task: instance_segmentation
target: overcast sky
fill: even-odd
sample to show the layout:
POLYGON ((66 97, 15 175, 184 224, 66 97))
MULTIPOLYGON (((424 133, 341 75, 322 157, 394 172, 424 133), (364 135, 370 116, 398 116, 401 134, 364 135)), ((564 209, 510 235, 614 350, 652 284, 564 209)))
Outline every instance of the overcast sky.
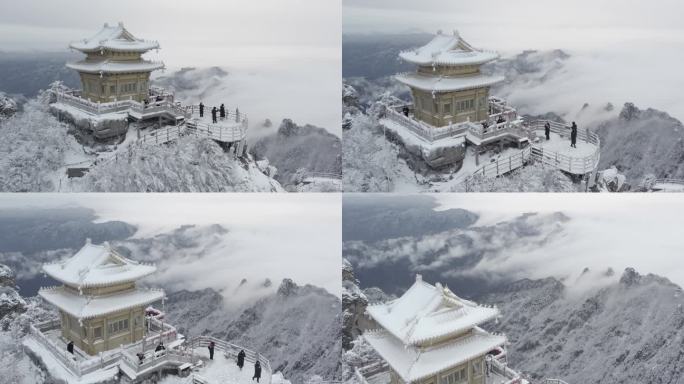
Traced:
POLYGON ((517 252, 511 252, 496 265, 482 265, 482 269, 496 270, 500 272, 526 270, 535 278, 576 276, 586 267, 598 272, 611 267, 616 271, 616 279, 626 267, 634 267, 639 273, 654 273, 668 278, 684 288, 684 265, 681 260, 684 247, 681 225, 684 202, 680 194, 557 194, 553 193, 495 194, 444 194, 434 195, 441 205, 438 209, 463 208, 479 213, 481 217, 477 225, 488 225, 517 216, 526 212, 562 212, 572 219, 567 225, 565 234, 542 248, 517 252))
POLYGON ((680 91, 684 86, 684 76, 680 75, 684 54, 684 25, 682 18, 684 3, 676 0, 586 0, 564 1, 531 0, 444 1, 440 0, 343 0, 343 33, 366 33, 429 32, 458 30, 472 45, 498 51, 505 56, 529 49, 545 50, 562 49, 574 56, 565 64, 567 73, 557 81, 552 81, 543 89, 535 91, 541 109, 564 114, 576 113, 585 102, 602 106, 609 102, 619 106, 628 101, 635 102, 640 108, 653 107, 666 111, 684 121, 684 105, 681 101, 680 91), (558 99, 558 95, 564 95, 565 104, 556 102, 546 105, 545 100, 558 99))
POLYGON ((210 261, 180 265, 165 272, 171 275, 178 275, 188 280, 187 288, 194 289, 232 287, 244 277, 251 281, 262 281, 268 277, 277 285, 282 278, 289 277, 299 284, 307 283, 322 287, 339 297, 341 288, 340 272, 341 254, 341 198, 339 194, 139 194, 0 194, 0 208, 83 206, 94 209, 102 221, 119 220, 138 226, 140 231, 134 236, 142 238, 169 231, 186 224, 204 225, 221 224, 229 231, 225 236, 224 246, 216 248, 217 253, 209 257, 210 261))
POLYGON ((312 123, 339 134, 340 129, 341 57, 340 45, 341 15, 340 0, 260 0, 256 1, 234 0, 201 0, 193 1, 127 0, 96 2, 84 0, 43 1, 39 0, 0 0, 0 50, 66 50, 70 42, 93 36, 105 22, 112 24, 121 21, 136 37, 160 41, 161 51, 147 54, 150 59, 163 60, 169 70, 191 67, 222 66, 234 76, 228 78, 229 86, 240 91, 238 95, 233 94, 226 102, 230 105, 239 105, 253 123, 266 118, 277 121, 287 116, 302 124, 312 123))

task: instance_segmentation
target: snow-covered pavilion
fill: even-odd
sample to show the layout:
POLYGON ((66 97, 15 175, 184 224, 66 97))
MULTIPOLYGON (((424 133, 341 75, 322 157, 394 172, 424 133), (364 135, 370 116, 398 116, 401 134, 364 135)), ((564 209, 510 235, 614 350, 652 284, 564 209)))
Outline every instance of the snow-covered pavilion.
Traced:
MULTIPOLYGON (((367 308, 367 313, 378 328, 364 332, 364 338, 389 365, 389 383, 396 384, 419 383, 423 384, 452 383, 488 383, 487 377, 491 376, 492 359, 485 358, 490 351, 502 351, 507 339, 502 335, 489 333, 478 326, 495 319, 500 315, 496 307, 480 305, 459 297, 446 287, 438 283, 433 286, 423 281, 421 275, 417 275, 415 283, 400 297, 387 303, 372 305, 367 308)), ((511 377, 520 377, 509 371, 511 377)), ((505 370, 500 377, 507 377, 505 370)))
POLYGON ((486 75, 481 72, 480 66, 499 58, 498 53, 476 49, 463 39, 456 30, 451 34, 445 34, 440 31, 430 42, 423 46, 415 49, 401 52, 399 56, 403 60, 417 65, 417 72, 398 74, 395 79, 410 87, 414 102, 414 115, 416 119, 436 127, 469 121, 483 121, 489 117, 489 87, 503 81, 504 77, 486 75))
POLYGON ((84 246, 73 256, 60 262, 43 265, 43 272, 64 284, 59 287, 43 288, 38 292, 41 297, 59 309, 61 324, 61 336, 66 340, 72 341, 77 348, 91 355, 137 342, 145 337, 145 309, 148 305, 164 299, 164 291, 157 289, 144 289, 136 287, 136 281, 155 272, 155 266, 137 262, 120 255, 106 242, 100 245, 92 244, 89 239, 84 246))
POLYGON ((87 55, 84 60, 67 64, 66 66, 79 72, 82 85, 82 96, 91 101, 104 103, 120 100, 130 99, 141 102, 148 97, 149 81, 151 72, 164 67, 164 63, 150 61, 143 59, 142 55, 153 49, 159 49, 159 43, 155 41, 150 41, 137 38, 128 31, 122 23, 112 26, 105 23, 101 30, 91 37, 70 44, 70 48, 75 49, 87 55))

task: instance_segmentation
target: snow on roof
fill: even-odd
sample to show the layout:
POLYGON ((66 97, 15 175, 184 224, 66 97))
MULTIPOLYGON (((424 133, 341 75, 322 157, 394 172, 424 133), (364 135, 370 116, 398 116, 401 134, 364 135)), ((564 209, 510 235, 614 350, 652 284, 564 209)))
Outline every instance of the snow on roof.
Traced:
POLYGON ((442 337, 456 335, 467 331, 485 322, 495 319, 500 314, 496 307, 481 306, 473 302, 458 297, 446 287, 442 287, 439 283, 434 286, 423 281, 421 276, 417 275, 415 283, 399 298, 387 303, 368 306, 367 311, 370 316, 385 329, 406 345, 415 345, 430 340, 442 337))
POLYGON ((411 87, 426 91, 444 92, 465 90, 486 87, 502 82, 505 78, 502 76, 491 76, 481 75, 457 77, 435 76, 429 76, 416 73, 402 73, 395 76, 398 81, 411 87))
POLYGON ((506 340, 505 336, 489 334, 479 328, 474 328, 473 334, 449 343, 427 348, 407 347, 399 340, 385 331, 369 331, 364 333, 364 337, 368 342, 406 383, 411 383, 445 370, 452 368, 477 357, 482 356, 494 349, 505 344, 506 340))
POLYGON ((66 64, 67 67, 80 72, 93 73, 115 73, 138 72, 150 72, 155 70, 164 68, 164 63, 141 60, 142 61, 120 61, 104 60, 95 62, 89 61, 81 61, 69 63, 66 64))
POLYGON ((144 264, 131 260, 120 255, 112 249, 107 242, 100 245, 91 244, 89 239, 86 244, 74 255, 68 259, 55 263, 43 265, 43 271, 55 279, 69 285, 77 287, 105 286, 135 281, 156 271, 156 266, 144 264))
POLYGON ((153 49, 159 48, 159 43, 156 41, 149 41, 137 38, 125 29, 122 22, 115 26, 109 26, 106 22, 102 29, 90 38, 71 43, 69 47, 85 52, 90 52, 104 50, 131 52, 144 52, 153 49))
POLYGON ((64 287, 53 287, 51 288, 43 288, 39 291, 39 295, 48 302, 75 317, 81 319, 86 319, 140 306, 144 306, 160 300, 165 296, 162 290, 149 290, 133 289, 123 292, 101 296, 90 296, 80 295, 73 292, 64 287))
POLYGON ((450 65, 454 66, 463 65, 479 65, 496 59, 500 56, 495 52, 485 51, 479 50, 473 47, 460 37, 457 31, 454 31, 453 35, 442 34, 439 30, 437 35, 428 43, 422 47, 406 51, 402 51, 399 55, 403 60, 420 65, 450 65))

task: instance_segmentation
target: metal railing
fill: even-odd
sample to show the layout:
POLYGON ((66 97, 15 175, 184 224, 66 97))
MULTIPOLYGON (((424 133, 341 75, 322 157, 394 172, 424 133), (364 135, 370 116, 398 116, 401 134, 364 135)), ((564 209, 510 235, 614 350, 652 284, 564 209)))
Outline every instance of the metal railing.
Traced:
POLYGON ((480 175, 483 177, 488 178, 496 177, 507 173, 522 167, 529 159, 531 155, 531 147, 527 147, 510 156, 495 159, 496 161, 485 164, 470 175, 469 178, 480 175))
POLYGON ((662 184, 671 184, 684 185, 684 180, 682 179, 664 178, 660 178, 662 179, 655 179, 653 183, 653 185, 662 184))
POLYGON ((503 384, 517 384, 522 383, 522 378, 520 374, 514 370, 510 368, 504 363, 495 358, 490 359, 491 367, 491 371, 509 380, 503 384))
POLYGON ((549 379, 545 379, 539 384, 569 384, 565 381, 560 379, 547 378, 549 379))
POLYGON ((307 172, 306 174, 305 172, 303 179, 322 178, 332 179, 336 179, 341 180, 342 178, 342 174, 337 173, 325 172, 307 172))
MULTIPOLYGON (((573 174, 581 175, 593 172, 597 168, 600 158, 600 139, 597 134, 588 130, 578 130, 577 135, 577 139, 593 145, 594 149, 590 155, 582 157, 570 156, 554 151, 546 150, 542 147, 532 144, 532 157, 536 160, 540 161, 543 165, 548 165, 573 174)), ((536 130, 543 130, 546 123, 550 124, 550 131, 559 135, 566 135, 570 132, 570 128, 560 123, 547 120, 537 120, 526 123, 527 129, 536 130)))
POLYGON ((413 118, 402 113, 401 110, 405 107, 412 108, 408 105, 402 105, 398 106, 386 106, 386 110, 385 117, 390 120, 395 122, 401 125, 425 140, 432 142, 464 133, 472 123, 465 123, 453 124, 443 127, 435 127, 413 118))
POLYGON ((228 125, 217 123, 216 124, 203 122, 198 119, 191 119, 186 122, 187 130, 188 133, 204 137, 223 142, 236 142, 244 140, 246 136, 248 125, 247 119, 243 119, 238 123, 233 123, 228 125))
POLYGON ((171 141, 176 140, 185 131, 185 127, 181 126, 176 126, 170 125, 164 127, 148 131, 140 134, 138 141, 142 144, 157 145, 167 143, 171 141))
POLYGON ((223 351, 225 356, 237 359, 237 355, 241 350, 245 350, 245 361, 254 364, 257 360, 261 362, 262 370, 266 373, 261 375, 264 383, 269 384, 271 380, 272 369, 269 360, 264 356, 259 353, 236 345, 220 339, 210 336, 196 336, 186 343, 190 349, 208 347, 211 342, 214 342, 216 349, 223 351))

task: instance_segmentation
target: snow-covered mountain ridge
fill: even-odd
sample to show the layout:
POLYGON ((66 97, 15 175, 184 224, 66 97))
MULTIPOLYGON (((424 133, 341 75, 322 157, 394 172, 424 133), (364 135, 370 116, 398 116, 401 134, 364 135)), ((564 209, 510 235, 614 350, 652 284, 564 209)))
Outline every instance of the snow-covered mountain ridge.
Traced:
POLYGON ((513 283, 479 298, 483 302, 496 305, 501 309, 502 319, 491 328, 506 333, 511 343, 509 357, 514 364, 533 376, 560 377, 570 383, 677 383, 684 375, 684 356, 681 352, 681 344, 684 339, 684 295, 682 288, 658 275, 642 275, 628 267, 619 279, 598 290, 590 290, 580 295, 572 294, 564 283, 552 278, 541 280, 524 280, 513 283))

